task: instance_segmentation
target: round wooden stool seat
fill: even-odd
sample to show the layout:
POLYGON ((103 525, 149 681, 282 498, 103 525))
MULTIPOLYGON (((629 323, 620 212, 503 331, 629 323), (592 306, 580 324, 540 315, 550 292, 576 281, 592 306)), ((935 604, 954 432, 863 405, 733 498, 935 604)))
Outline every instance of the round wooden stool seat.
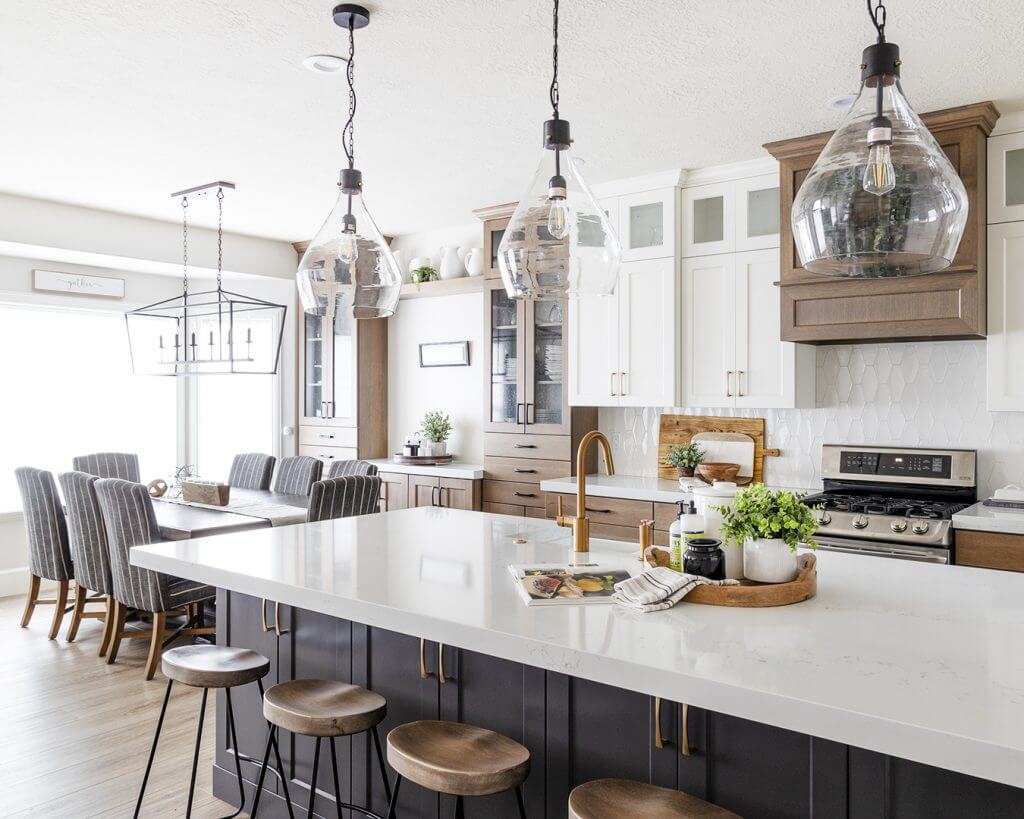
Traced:
POLYGON ((214 688, 229 688, 261 680, 269 671, 270 663, 266 657, 249 649, 212 645, 188 645, 165 651, 161 659, 161 670, 167 678, 193 687, 214 688))
POLYGON ((301 679, 275 685, 266 692, 264 700, 264 716, 270 723, 293 733, 316 737, 333 737, 350 735, 369 730, 383 720, 387 711, 387 702, 381 695, 356 685, 331 680, 301 679))
POLYGON ((433 791, 460 796, 480 796, 506 791, 523 783, 529 773, 530 753, 524 746, 501 734, 475 726, 445 721, 417 721, 396 727, 387 736, 387 761, 402 776, 433 791))
POLYGON ((626 816, 641 816, 647 819, 739 819, 736 814, 683 792, 640 782, 620 779, 602 779, 588 782, 574 788, 569 797, 569 819, 619 819, 626 816))

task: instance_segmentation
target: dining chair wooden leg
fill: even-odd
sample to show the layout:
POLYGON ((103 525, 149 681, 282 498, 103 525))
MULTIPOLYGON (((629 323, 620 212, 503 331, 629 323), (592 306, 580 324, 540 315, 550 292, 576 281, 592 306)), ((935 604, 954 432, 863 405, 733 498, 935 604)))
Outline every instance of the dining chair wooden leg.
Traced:
POLYGON ((22 619, 20 625, 21 629, 28 626, 35 608, 39 594, 40 582, 40 577, 30 573, 30 580, 28 593, 22 619))
POLYGON ((64 616, 65 611, 67 604, 69 581, 64 580, 58 582, 58 587, 54 602, 54 612, 48 637, 51 641, 55 639, 64 616))
POLYGON ((113 630, 115 601, 111 595, 106 595, 106 611, 104 615, 104 628, 102 634, 98 652, 98 656, 104 657, 109 647, 113 630))
POLYGON ((112 664, 115 662, 119 649, 125 625, 125 620, 127 613, 127 608, 120 601, 114 600, 114 612, 112 618, 112 624, 110 641, 107 653, 106 664, 112 664))
POLYGON ((81 623, 89 593, 86 588, 76 581, 74 604, 71 619, 66 636, 66 642, 72 642, 76 639, 79 627, 81 623))
POLYGON ((158 664, 161 656, 163 639, 165 634, 167 612, 154 612, 153 617, 152 632, 149 653, 146 665, 146 674, 145 678, 147 681, 153 679, 158 664))

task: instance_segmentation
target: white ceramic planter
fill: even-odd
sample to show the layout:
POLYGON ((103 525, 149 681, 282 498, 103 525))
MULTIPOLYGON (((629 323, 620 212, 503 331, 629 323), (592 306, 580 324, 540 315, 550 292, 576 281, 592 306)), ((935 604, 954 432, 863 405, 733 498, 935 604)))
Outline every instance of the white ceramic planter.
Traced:
POLYGON ((427 442, 423 445, 428 448, 427 454, 431 457, 442 457, 447 454, 446 447, 446 441, 440 442, 427 442))
POLYGON ((767 583, 783 583, 793 581, 798 573, 797 553, 792 552, 784 540, 777 538, 762 540, 746 539, 743 548, 743 557, 744 575, 747 579, 767 583))

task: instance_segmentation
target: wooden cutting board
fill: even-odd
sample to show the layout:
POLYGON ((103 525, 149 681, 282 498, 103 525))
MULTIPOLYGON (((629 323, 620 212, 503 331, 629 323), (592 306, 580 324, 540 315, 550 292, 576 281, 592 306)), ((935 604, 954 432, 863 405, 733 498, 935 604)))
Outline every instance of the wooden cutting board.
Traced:
POLYGON ((700 432, 693 435, 692 442, 698 444, 705 453, 705 462, 734 463, 740 466, 739 472, 733 480, 740 485, 752 483, 755 448, 755 442, 748 434, 733 432, 700 432))
POLYGON ((660 417, 658 456, 659 477, 676 479, 678 474, 675 468, 663 465, 662 460, 672 446, 679 444, 685 445, 690 443, 694 435, 704 432, 733 432, 748 435, 754 442, 753 483, 763 483, 763 458, 770 456, 779 456, 779 449, 765 449, 765 419, 760 418, 673 415, 665 414, 660 417))

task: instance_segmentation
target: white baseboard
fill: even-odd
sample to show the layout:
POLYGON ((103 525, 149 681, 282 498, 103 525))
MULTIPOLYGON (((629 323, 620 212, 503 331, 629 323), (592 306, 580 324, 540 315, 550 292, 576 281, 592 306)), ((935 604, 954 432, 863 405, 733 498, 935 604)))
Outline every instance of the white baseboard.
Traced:
MULTIPOLYGON (((9 569, 0 570, 0 598, 25 595, 28 590, 29 576, 28 566, 9 569)), ((54 586, 54 581, 43 580, 41 584, 41 590, 46 592, 54 586)))

